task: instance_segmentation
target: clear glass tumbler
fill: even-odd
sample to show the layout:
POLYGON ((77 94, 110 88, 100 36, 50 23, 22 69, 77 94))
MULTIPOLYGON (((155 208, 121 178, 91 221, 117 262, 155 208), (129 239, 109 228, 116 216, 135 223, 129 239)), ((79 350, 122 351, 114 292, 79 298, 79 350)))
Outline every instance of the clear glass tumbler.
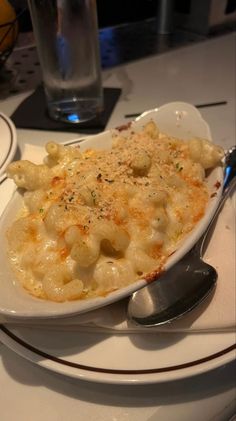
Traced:
POLYGON ((101 70, 99 49, 96 0, 28 0, 31 14, 32 21, 43 77, 44 86, 46 95, 49 115, 54 119, 71 123, 77 123, 92 119, 101 112, 103 105, 103 95, 101 77, 101 70))

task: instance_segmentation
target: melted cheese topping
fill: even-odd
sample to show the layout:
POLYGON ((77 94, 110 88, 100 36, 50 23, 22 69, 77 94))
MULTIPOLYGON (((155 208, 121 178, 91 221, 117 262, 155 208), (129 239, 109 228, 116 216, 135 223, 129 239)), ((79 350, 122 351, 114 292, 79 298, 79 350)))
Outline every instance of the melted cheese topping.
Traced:
POLYGON ((201 139, 194 139, 188 142, 161 134, 151 120, 139 133, 130 132, 126 138, 117 133, 114 137, 112 150, 87 150, 81 153, 79 148, 65 147, 52 142, 46 145, 47 155, 44 165, 36 165, 28 161, 17 161, 8 166, 8 176, 14 179, 17 185, 25 189, 24 199, 25 207, 22 214, 13 224, 8 233, 10 259, 23 286, 32 294, 41 298, 60 302, 66 300, 83 299, 105 294, 129 284, 153 271, 160 271, 168 257, 174 252, 180 243, 203 216, 209 197, 205 181, 205 168, 216 165, 222 156, 222 150, 209 142, 201 139), (203 152, 206 145, 211 154, 211 162, 207 162, 203 152))

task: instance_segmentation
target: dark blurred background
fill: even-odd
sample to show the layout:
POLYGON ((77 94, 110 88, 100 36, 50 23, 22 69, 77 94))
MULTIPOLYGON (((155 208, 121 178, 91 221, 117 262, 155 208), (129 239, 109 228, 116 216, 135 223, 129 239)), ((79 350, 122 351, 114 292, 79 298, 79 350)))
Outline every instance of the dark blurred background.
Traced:
MULTIPOLYGON (((152 55, 162 54, 168 51, 204 41, 209 38, 221 35, 235 30, 236 14, 236 0, 97 0, 101 64, 103 69, 107 69, 152 55)), ((12 95, 35 88, 41 79, 41 71, 28 7, 27 0, 7 0, 14 7, 17 16, 19 32, 12 44, 12 48, 0 56, 0 97, 12 95)), ((4 7, 1 8, 1 2, 7 1, 0 0, 0 23, 4 21, 4 7)))
MULTIPOLYGON (((158 18, 158 11, 160 14, 160 8, 165 8, 167 4, 170 11, 172 8, 173 27, 185 29, 194 32, 202 34, 207 34, 211 32, 235 25, 236 17, 236 0, 134 0, 97 0, 97 6, 99 27, 102 28, 140 21, 153 18, 158 18)), ((17 13, 25 9, 25 11, 21 16, 19 21, 20 25, 20 29, 22 32, 31 30, 31 21, 27 6, 27 0, 8 0, 14 7, 17 13)))

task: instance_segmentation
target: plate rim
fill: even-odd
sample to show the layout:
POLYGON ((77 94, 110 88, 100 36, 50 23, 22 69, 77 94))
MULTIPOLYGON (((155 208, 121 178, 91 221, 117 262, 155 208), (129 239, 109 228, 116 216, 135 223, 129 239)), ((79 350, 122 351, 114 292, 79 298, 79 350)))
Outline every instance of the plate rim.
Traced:
MULTIPOLYGON (((57 357, 39 349, 19 337, 3 324, 0 324, 0 339, 4 345, 10 348, 14 352, 31 362, 50 371, 81 380, 106 384, 148 384, 161 383, 185 379, 191 377, 208 372, 231 362, 235 359, 236 342, 217 352, 195 360, 173 366, 165 366, 161 368, 147 369, 139 370, 113 369, 91 366, 68 361, 63 358, 57 357), (195 372, 190 372, 193 367, 195 372), (38 357, 44 358, 40 361, 38 357), (210 362, 210 366, 205 366, 210 362), (100 377, 96 377, 99 373, 100 377)), ((227 332, 232 334, 235 332, 227 332)))
POLYGON ((10 118, 0 111, 0 119, 4 121, 9 130, 10 135, 10 139, 9 148, 4 159, 0 163, 0 175, 1 177, 4 173, 5 169, 7 166, 12 160, 15 154, 17 147, 17 138, 16 129, 13 122, 12 122, 10 118))

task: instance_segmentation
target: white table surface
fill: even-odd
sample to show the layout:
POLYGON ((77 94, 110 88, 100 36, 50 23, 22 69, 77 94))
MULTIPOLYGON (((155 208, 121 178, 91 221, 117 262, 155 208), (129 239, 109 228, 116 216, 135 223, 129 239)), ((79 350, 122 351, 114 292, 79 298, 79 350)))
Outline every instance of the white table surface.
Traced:
MULTIPOLYGON (((234 362, 210 372, 187 379, 162 384, 137 386, 105 385, 67 378, 45 370, 25 360, 0 343, 0 420, 5 421, 60 421, 68 419, 72 421, 82 420, 99 421, 140 421, 173 420, 190 421, 230 420, 236 412, 236 367, 234 362)), ((235 89, 236 39, 234 33, 226 35, 156 56, 137 61, 109 70, 103 73, 104 86, 122 87, 122 95, 106 127, 113 127, 127 122, 125 115, 144 111, 172 101, 184 101, 198 104, 227 101, 226 105, 204 108, 200 110, 204 118, 211 126, 214 141, 226 148, 235 144, 235 89)), ((62 142, 79 136, 72 133, 55 133, 43 131, 17 130, 20 151, 23 151, 25 143, 41 145, 50 139, 62 142)), ((19 95, 0 102, 0 110, 9 116, 26 95, 19 95)))

